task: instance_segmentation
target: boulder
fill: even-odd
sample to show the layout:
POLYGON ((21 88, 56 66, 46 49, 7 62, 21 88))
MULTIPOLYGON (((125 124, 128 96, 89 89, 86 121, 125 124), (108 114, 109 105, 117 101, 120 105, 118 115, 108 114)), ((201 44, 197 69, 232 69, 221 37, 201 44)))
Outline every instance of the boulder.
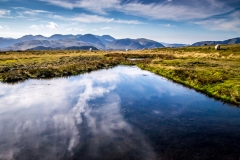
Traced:
POLYGON ((218 43, 215 47, 215 50, 220 50, 220 45, 218 43))

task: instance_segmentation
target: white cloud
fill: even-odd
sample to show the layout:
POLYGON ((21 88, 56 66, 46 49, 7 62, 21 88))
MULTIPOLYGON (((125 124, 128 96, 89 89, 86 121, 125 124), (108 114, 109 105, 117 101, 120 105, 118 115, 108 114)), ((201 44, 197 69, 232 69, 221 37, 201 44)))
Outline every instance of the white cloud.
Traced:
POLYGON ((38 30, 40 30, 38 26, 36 25, 31 25, 30 28, 38 30))
POLYGON ((161 24, 161 26, 172 28, 176 27, 176 26, 169 24, 161 24))
POLYGON ((34 17, 34 18, 39 15, 48 15, 53 13, 48 11, 42 10, 35 10, 23 7, 11 7, 16 10, 17 10, 18 16, 16 17, 21 18, 25 18, 25 19, 27 18, 34 17))
POLYGON ((21 13, 24 13, 22 14, 32 15, 36 15, 40 13, 51 13, 46 11, 40 10, 28 10, 21 13))
POLYGON ((10 14, 11 11, 10 10, 6 10, 0 9, 0 17, 3 17, 10 14))
POLYGON ((49 22, 49 24, 45 26, 48 28, 51 29, 58 29, 58 25, 57 24, 53 22, 49 22))
POLYGON ((144 24, 144 23, 137 20, 115 20, 113 21, 117 23, 130 24, 144 24))
POLYGON ((213 18, 205 20, 201 20, 193 22, 195 24, 200 25, 207 29, 214 30, 231 31, 235 31, 240 32, 240 10, 229 15, 228 18, 213 18))
MULTIPOLYGON (((118 30, 118 28, 106 27, 103 27, 98 29, 102 30, 118 30)), ((96 30, 98 30, 97 28, 96 30)))
MULTIPOLYGON (((211 5, 210 2, 211 1, 203 0, 200 4, 193 1, 195 3, 188 2, 192 5, 183 5, 171 3, 167 3, 167 4, 163 3, 159 3, 157 4, 153 3, 149 4, 145 4, 134 2, 125 4, 120 7, 120 10, 128 14, 145 17, 152 19, 163 19, 179 21, 180 20, 189 20, 194 19, 205 18, 214 15, 218 13, 222 13, 225 11, 229 11, 228 7, 223 8, 221 7, 216 8, 216 6, 211 5)), ((214 1, 216 0, 211 0, 214 1)))
POLYGON ((67 21, 71 21, 85 23, 112 23, 110 22, 114 23, 131 24, 144 24, 144 23, 137 20, 122 20, 120 19, 116 20, 113 18, 109 18, 102 16, 96 15, 80 14, 74 17, 65 17, 57 15, 51 15, 50 17, 55 19, 67 21))
POLYGON ((42 24, 38 25, 33 24, 35 25, 31 25, 30 28, 37 30, 41 30, 45 28, 46 27, 42 24))
POLYGON ((78 31, 82 32, 84 30, 81 28, 69 28, 65 30, 70 31, 78 31))
POLYGON ((8 30, 11 29, 7 26, 3 27, 5 26, 0 26, 0 30, 8 30))
MULTIPOLYGON (((161 3, 160 2, 156 3, 149 3, 147 4, 136 1, 122 3, 122 0, 75 0, 66 2, 61 0, 54 0, 50 1, 46 0, 40 0, 54 5, 62 7, 71 9, 76 8, 82 8, 89 11, 94 13, 105 14, 109 11, 115 10, 118 11, 133 15, 145 17, 152 19, 160 19, 175 20, 177 21, 182 20, 186 20, 204 18, 229 11, 232 9, 224 4, 224 3, 217 0, 204 0, 198 1, 194 0, 190 0, 186 3, 166 3, 166 1, 161 3)), ((167 2, 171 2, 171 0, 167 0, 167 2)))
POLYGON ((113 29, 110 27, 104 27, 99 29, 106 30, 113 29))
POLYGON ((54 0, 48 1, 50 0, 39 0, 42 1, 65 8, 69 9, 78 8, 83 8, 92 12, 97 13, 103 14, 107 14, 106 10, 113 8, 115 8, 115 6, 119 6, 119 5, 121 2, 121 0, 87 0, 76 0, 70 1, 54 0))
POLYGON ((81 15, 71 18, 70 19, 70 20, 78 22, 89 23, 106 23, 113 22, 114 20, 114 18, 108 18, 96 15, 92 15, 82 14, 81 15))
POLYGON ((33 29, 40 30, 44 28, 44 26, 42 25, 32 25, 29 27, 33 29))

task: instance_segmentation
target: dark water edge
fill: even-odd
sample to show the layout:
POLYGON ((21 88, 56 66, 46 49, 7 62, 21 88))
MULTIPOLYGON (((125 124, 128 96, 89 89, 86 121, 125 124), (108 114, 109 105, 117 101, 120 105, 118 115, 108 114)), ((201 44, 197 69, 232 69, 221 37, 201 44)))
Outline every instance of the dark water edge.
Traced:
POLYGON ((223 159, 240 160, 240 109, 228 105, 205 96, 195 91, 174 83, 166 79, 135 67, 118 66, 112 69, 96 71, 78 76, 48 80, 30 80, 13 85, 0 84, 0 159, 122 159, 223 159))

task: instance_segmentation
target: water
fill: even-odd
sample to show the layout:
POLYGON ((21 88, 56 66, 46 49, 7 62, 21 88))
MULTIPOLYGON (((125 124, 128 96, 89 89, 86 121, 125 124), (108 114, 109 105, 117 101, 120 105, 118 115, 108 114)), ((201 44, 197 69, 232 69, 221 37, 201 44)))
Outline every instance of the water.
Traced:
POLYGON ((112 69, 96 71, 91 73, 73 77, 48 80, 29 80, 22 83, 12 85, 0 84, 0 159, 16 159, 27 160, 32 159, 36 160, 73 159, 89 160, 94 159, 140 159, 144 160, 165 159, 240 159, 240 109, 209 98, 201 94, 146 71, 143 71, 136 67, 129 67, 119 66, 112 69))

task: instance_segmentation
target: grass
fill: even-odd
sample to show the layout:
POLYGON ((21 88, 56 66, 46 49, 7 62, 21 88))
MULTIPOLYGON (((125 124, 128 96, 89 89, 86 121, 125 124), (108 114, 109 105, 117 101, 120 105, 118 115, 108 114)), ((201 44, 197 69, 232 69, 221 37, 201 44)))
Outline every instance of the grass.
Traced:
POLYGON ((133 51, 126 52, 120 51, 94 51, 94 52, 71 50, 73 51, 40 51, 6 52, 0 52, 0 81, 5 82, 14 82, 24 80, 30 78, 46 78, 75 75, 99 69, 112 67, 119 64, 132 65, 136 65, 141 68, 150 71, 196 90, 223 101, 239 105, 240 107, 240 45, 223 45, 221 50, 216 51, 213 46, 193 47, 171 48, 162 48, 149 50, 133 51), (144 58, 144 59, 136 61, 129 60, 129 58, 144 58))
POLYGON ((214 50, 214 46, 198 47, 187 47, 176 49, 158 49, 151 51, 161 54, 170 54, 175 57, 171 59, 166 59, 156 58, 151 61, 151 63, 146 65, 142 64, 138 64, 139 67, 143 69, 148 70, 157 74, 158 74, 189 87, 206 94, 212 97, 223 100, 224 102, 228 102, 236 104, 240 106, 240 45, 227 45, 222 47, 222 49, 218 51, 214 50))

